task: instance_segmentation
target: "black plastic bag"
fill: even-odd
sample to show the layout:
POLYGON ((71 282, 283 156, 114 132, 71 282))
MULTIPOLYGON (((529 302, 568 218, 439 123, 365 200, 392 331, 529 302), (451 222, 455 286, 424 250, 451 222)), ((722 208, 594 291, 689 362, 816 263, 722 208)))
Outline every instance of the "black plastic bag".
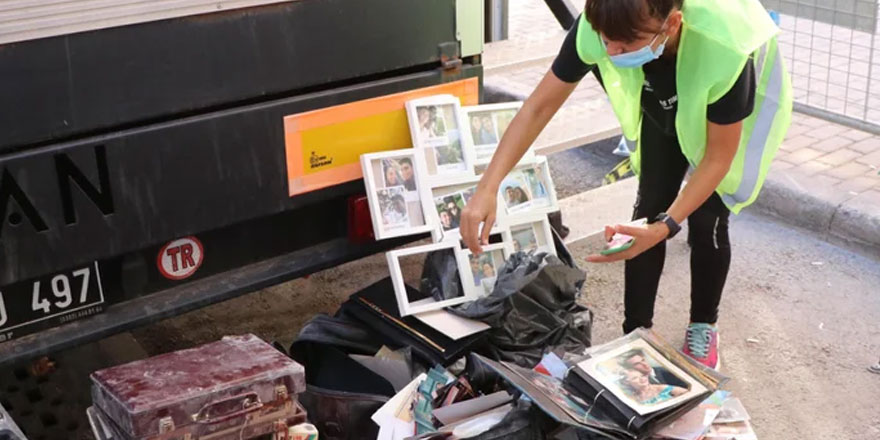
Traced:
MULTIPOLYGON (((581 352, 590 345, 592 316, 589 310, 576 303, 586 276, 584 272, 554 256, 541 253, 519 253, 512 254, 499 272, 492 293, 475 301, 448 308, 449 312, 460 316, 485 322, 491 326, 484 354, 494 359, 509 361, 521 366, 530 368, 537 364, 546 351, 581 352)), ((461 289, 455 255, 450 250, 429 255, 423 272, 422 285, 431 288, 432 296, 439 301, 456 295, 446 296, 461 289)))

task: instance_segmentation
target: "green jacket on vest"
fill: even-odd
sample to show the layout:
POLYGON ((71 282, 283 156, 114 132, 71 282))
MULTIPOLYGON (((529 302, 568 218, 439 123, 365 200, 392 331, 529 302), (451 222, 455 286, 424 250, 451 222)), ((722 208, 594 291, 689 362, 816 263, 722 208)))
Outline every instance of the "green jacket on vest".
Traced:
MULTIPOLYGON (((756 200, 770 167, 771 162, 783 140, 791 119, 792 99, 791 86, 776 39, 778 28, 758 0, 684 0, 682 11, 683 19, 676 63, 676 84, 678 96, 678 106, 675 123, 677 136, 683 153, 692 167, 696 167, 704 157, 707 135, 707 107, 730 91, 750 56, 753 60, 756 76, 755 109, 744 121, 739 147, 729 171, 715 190, 734 214, 756 200)), ((642 68, 619 68, 613 65, 597 33, 582 14, 578 23, 577 48, 579 56, 584 62, 598 67, 606 90, 625 137, 637 144, 632 156, 633 169, 638 173, 641 166, 640 159, 641 98, 644 75, 642 68)))

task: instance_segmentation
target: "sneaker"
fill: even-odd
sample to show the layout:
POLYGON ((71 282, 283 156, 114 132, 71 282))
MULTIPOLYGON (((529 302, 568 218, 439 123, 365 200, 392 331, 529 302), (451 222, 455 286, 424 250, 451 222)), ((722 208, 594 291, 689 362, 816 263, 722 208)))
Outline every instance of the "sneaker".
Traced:
POLYGON ((717 371, 720 367, 720 359, 718 354, 719 336, 717 326, 704 323, 692 323, 687 327, 685 342, 682 352, 704 365, 717 371))

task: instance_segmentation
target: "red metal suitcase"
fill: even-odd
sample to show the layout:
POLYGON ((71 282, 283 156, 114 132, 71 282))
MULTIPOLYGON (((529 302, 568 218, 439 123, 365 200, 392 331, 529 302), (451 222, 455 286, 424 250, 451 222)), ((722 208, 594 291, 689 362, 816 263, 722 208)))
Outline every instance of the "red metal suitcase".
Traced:
POLYGON ((305 390, 304 368, 254 335, 224 337, 221 341, 186 350, 182 350, 92 373, 92 398, 97 409, 123 440, 217 440, 253 438, 281 430, 281 423, 289 426, 306 421, 306 413, 296 400, 296 395, 305 390))

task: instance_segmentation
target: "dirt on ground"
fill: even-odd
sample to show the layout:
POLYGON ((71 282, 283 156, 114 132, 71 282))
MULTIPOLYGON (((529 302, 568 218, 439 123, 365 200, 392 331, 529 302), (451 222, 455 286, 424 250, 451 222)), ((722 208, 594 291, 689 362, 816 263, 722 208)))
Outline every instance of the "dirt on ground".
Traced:
MULTIPOLYGON (((814 239, 806 233, 782 226, 761 217, 741 216, 733 224, 734 259, 721 307, 722 371, 734 379, 727 388, 742 399, 750 413, 760 439, 836 439, 875 440, 880 438, 880 377, 865 370, 880 357, 880 263, 814 239)), ((252 332, 265 339, 288 346, 304 322, 317 313, 332 313, 350 294, 389 275, 384 255, 376 255, 162 322, 134 333, 149 353, 159 353, 212 341, 225 335, 252 332)), ((594 343, 603 343, 621 335, 623 277, 621 264, 597 266, 584 264, 582 259, 599 245, 593 240, 583 240, 570 248, 589 274, 582 301, 595 311, 594 343)), ((688 317, 689 291, 688 248, 683 238, 671 241, 656 308, 655 329, 676 346, 682 343, 688 317)))

